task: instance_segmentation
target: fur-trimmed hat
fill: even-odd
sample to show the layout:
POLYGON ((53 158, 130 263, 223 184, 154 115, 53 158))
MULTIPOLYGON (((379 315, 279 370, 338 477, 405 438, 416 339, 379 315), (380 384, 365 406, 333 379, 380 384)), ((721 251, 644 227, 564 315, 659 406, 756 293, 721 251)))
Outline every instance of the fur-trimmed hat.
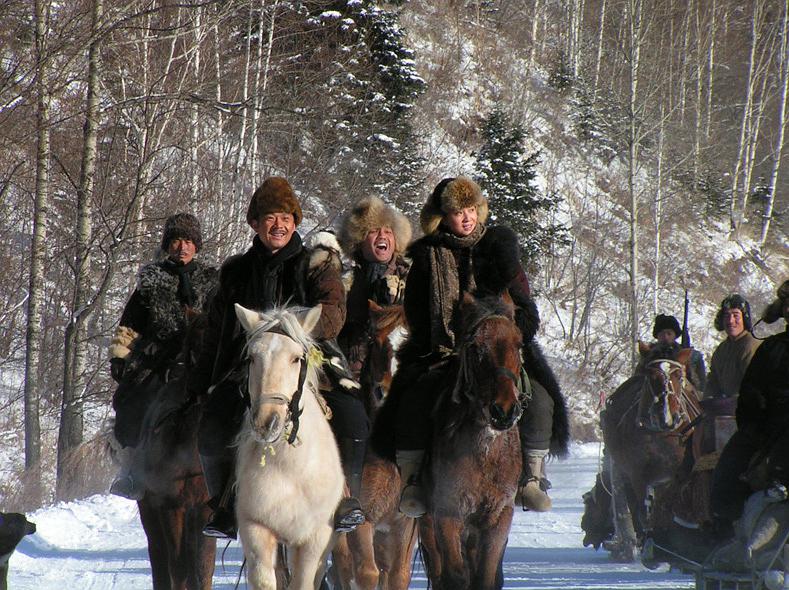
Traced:
POLYGON ((182 238, 193 242, 197 252, 202 248, 202 238, 200 222, 194 215, 187 213, 178 213, 171 216, 165 221, 161 244, 161 249, 166 252, 172 240, 178 238, 182 238))
POLYGON ((675 334, 675 339, 682 334, 682 330, 676 317, 672 316, 673 315, 658 314, 655 318, 653 330, 652 332, 653 338, 657 339, 659 332, 668 329, 672 330, 675 334))
POLYGON ((488 215, 488 201, 483 195, 480 186, 468 177, 460 176, 455 178, 446 178, 439 182, 423 207, 420 214, 420 223, 424 233, 428 235, 434 233, 438 228, 444 214, 477 205, 478 222, 484 223, 488 215))
POLYGON ((766 323, 773 323, 783 317, 783 306, 786 300, 789 299, 789 280, 787 280, 777 289, 777 299, 769 304, 762 314, 762 320, 766 323))
POLYGON ((395 253, 402 253, 411 241, 412 229, 408 219, 394 207, 386 203, 378 197, 370 196, 361 199, 343 218, 339 234, 339 240, 343 250, 349 254, 353 254, 360 246, 370 231, 383 227, 389 227, 393 230, 395 237, 395 253))
POLYGON ((743 318, 743 324, 746 330, 752 331, 752 326, 750 306, 747 300, 742 296, 738 294, 731 294, 722 301, 714 321, 715 330, 722 331, 725 329, 723 315, 726 310, 737 309, 741 311, 743 318))
POLYGON ((271 213, 288 213, 294 216, 295 225, 299 225, 303 217, 302 209, 294 191, 288 181, 281 177, 269 177, 258 187, 251 198, 247 213, 247 221, 251 226, 252 220, 258 220, 264 215, 271 213))

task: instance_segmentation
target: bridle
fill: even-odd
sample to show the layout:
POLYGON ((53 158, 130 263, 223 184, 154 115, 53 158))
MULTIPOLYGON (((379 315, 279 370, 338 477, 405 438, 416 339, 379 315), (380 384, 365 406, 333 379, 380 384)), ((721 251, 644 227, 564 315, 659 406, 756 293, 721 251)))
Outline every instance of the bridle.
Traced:
POLYGON ((688 382, 685 365, 675 360, 660 358, 648 362, 645 368, 657 368, 663 376, 663 389, 656 393, 652 386, 652 381, 647 377, 645 384, 653 400, 657 401, 663 398, 667 402, 673 397, 677 400, 679 408, 678 424, 685 422, 692 423, 701 414, 701 410, 696 400, 688 394, 688 382), (679 372, 679 392, 675 391, 672 375, 679 372))

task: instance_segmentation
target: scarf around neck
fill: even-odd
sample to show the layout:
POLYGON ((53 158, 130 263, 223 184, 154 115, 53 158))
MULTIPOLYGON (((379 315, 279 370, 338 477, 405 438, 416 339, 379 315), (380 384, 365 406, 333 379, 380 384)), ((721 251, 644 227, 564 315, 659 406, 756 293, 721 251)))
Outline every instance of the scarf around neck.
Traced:
POLYGON ((183 265, 169 258, 167 258, 163 266, 166 272, 172 275, 177 276, 179 281, 178 286, 177 295, 180 302, 190 307, 194 307, 197 297, 191 281, 191 275, 197 266, 195 260, 191 260, 188 264, 183 265))
POLYGON ((264 245, 258 236, 254 236, 252 250, 254 258, 250 280, 248 284, 250 292, 247 293, 247 302, 255 308, 264 311, 282 303, 283 283, 284 279, 283 270, 285 262, 302 251, 302 243, 300 235, 294 232, 289 242, 274 254, 264 245))
POLYGON ((470 251, 465 258, 469 268, 458 269, 458 260, 455 253, 465 249, 470 250, 484 236, 486 229, 482 223, 478 223, 473 232, 467 236, 457 236, 439 227, 437 244, 430 248, 430 306, 432 351, 444 354, 453 351, 455 342, 454 328, 452 320, 461 294, 460 283, 461 274, 465 275, 467 284, 464 290, 471 292, 476 289, 470 259, 470 251))

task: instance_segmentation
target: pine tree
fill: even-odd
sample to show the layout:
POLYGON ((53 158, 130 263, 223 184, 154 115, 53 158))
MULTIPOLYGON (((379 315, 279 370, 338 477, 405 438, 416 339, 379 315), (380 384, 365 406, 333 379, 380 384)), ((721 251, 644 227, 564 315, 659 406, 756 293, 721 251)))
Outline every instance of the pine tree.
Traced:
POLYGON ((540 258, 550 253, 554 246, 567 242, 568 236, 566 226, 552 220, 550 214, 562 200, 556 195, 543 195, 534 182, 537 174, 536 167, 539 162, 540 152, 527 155, 524 143, 527 134, 521 125, 512 123, 502 111, 496 108, 485 121, 482 132, 483 144, 476 156, 475 179, 488 194, 491 220, 509 225, 519 237, 524 263, 531 268, 536 267, 540 258))

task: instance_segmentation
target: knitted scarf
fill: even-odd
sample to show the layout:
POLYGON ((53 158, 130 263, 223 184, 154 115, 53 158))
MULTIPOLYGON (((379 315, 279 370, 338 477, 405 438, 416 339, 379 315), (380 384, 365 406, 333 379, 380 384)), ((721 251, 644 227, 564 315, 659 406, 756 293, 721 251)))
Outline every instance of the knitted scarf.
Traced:
POLYGON ((437 244, 430 248, 430 287, 431 293, 430 306, 432 351, 442 354, 450 353, 454 350, 455 337, 452 319, 461 294, 461 276, 465 281, 464 289, 471 293, 475 287, 473 273, 470 268, 459 268, 458 259, 463 257, 470 266, 470 249, 485 235, 486 227, 479 222, 472 233, 463 237, 456 236, 440 227, 437 233, 438 239, 437 244), (457 256, 463 249, 467 249, 466 256, 457 256))
POLYGON ((177 295, 180 302, 190 307, 194 307, 197 298, 196 293, 191 281, 191 274, 197 268, 194 260, 184 265, 169 258, 164 263, 163 268, 169 273, 178 277, 179 281, 177 295))
POLYGON ((246 293, 246 301, 253 305, 255 309, 264 310, 270 309, 276 305, 282 304, 283 270, 286 261, 299 253, 302 249, 302 243, 300 235, 294 232, 289 242, 274 254, 264 245, 257 235, 253 240, 253 250, 255 257, 255 262, 252 266, 252 274, 251 279, 247 284, 250 292, 246 293))

